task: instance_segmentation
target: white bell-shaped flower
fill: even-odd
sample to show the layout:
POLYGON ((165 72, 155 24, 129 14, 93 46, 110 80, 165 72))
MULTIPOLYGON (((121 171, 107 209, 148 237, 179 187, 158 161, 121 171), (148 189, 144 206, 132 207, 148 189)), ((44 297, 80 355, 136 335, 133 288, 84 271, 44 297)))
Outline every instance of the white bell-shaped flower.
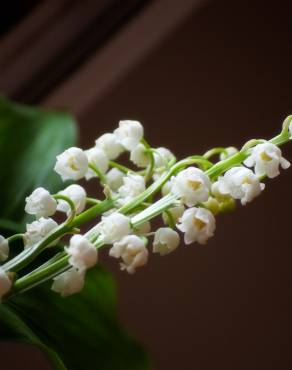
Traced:
POLYGON ((85 273, 84 271, 80 271, 74 268, 72 268, 68 270, 53 278, 53 283, 51 288, 54 292, 59 293, 64 298, 74 294, 80 292, 84 286, 85 281, 85 273))
POLYGON ((109 187, 114 191, 116 191, 121 187, 123 183, 123 179, 125 175, 123 172, 116 168, 113 168, 109 170, 106 175, 106 182, 109 187))
POLYGON ((224 160, 232 156, 237 153, 238 153, 238 149, 235 147, 231 147, 233 146, 225 148, 225 151, 221 153, 219 157, 221 159, 219 160, 224 160))
MULTIPOLYGON (((85 189, 81 186, 77 184, 73 184, 58 193, 59 194, 63 195, 71 199, 75 205, 76 213, 77 214, 81 213, 85 208, 86 204, 86 193, 85 189)), ((69 215, 71 211, 70 205, 65 200, 59 199, 58 200, 57 210, 65 213, 69 215)))
MULTIPOLYGON (((94 165, 101 173, 105 173, 108 170, 109 166, 109 161, 104 151, 98 147, 93 147, 93 148, 86 150, 85 153, 88 159, 88 163, 94 165)), ((94 177, 97 177, 97 174, 90 168, 89 167, 85 175, 86 180, 88 180, 94 177)))
POLYGON ((38 218, 41 217, 47 217, 52 215, 56 212, 57 202, 47 190, 41 187, 40 187, 36 189, 35 189, 30 196, 26 197, 25 202, 26 200, 25 211, 26 213, 34 215, 38 218))
POLYGON ((225 173, 223 177, 219 177, 218 181, 213 186, 213 190, 216 189, 217 194, 226 195, 230 195, 232 198, 241 200, 242 206, 251 201, 258 196, 265 187, 264 183, 260 183, 258 177, 250 169, 243 167, 233 167, 225 173))
POLYGON ((9 255, 9 244, 7 239, 1 235, 0 236, 0 262, 2 262, 6 261, 9 255))
POLYGON ((68 180, 78 180, 84 177, 88 169, 88 160, 86 155, 82 149, 75 147, 71 147, 63 152, 63 153, 57 156, 57 161, 54 170, 62 177, 63 181, 68 180))
MULTIPOLYGON (((40 218, 40 219, 26 225, 26 232, 24 235, 24 242, 26 247, 28 247, 39 242, 42 239, 52 232, 58 227, 58 225, 53 219, 49 218, 40 218)), ((53 243, 54 245, 57 241, 53 243)))
POLYGON ((97 147, 103 150, 109 160, 113 160, 117 158, 124 150, 123 146, 121 144, 113 133, 106 133, 101 136, 95 141, 97 147))
POLYGON ((252 148, 251 154, 244 162, 245 166, 252 167, 254 166, 255 174, 259 177, 267 175, 270 178, 274 178, 280 174, 279 168, 280 166, 284 169, 290 168, 290 163, 286 159, 282 157, 282 153, 280 149, 275 145, 266 141, 265 143, 259 144, 252 148))
POLYGON ((163 147, 158 147, 160 148, 156 148, 154 152, 154 158, 155 166, 156 168, 167 167, 168 164, 170 160, 174 158, 174 156, 172 152, 168 149, 163 147))
POLYGON ((12 281, 11 280, 3 269, 3 268, 0 267, 0 303, 3 296, 10 291, 12 285, 12 281))
POLYGON ((148 260, 148 251, 145 245, 144 240, 139 237, 135 235, 127 235, 119 241, 114 243, 113 247, 109 250, 109 255, 116 258, 121 258, 123 262, 121 264, 121 269, 126 271, 131 274, 135 273, 136 268, 140 267, 146 264, 148 260))
POLYGON ((65 249, 69 256, 69 262, 71 265, 79 270, 85 270, 90 268, 97 264, 98 253, 97 250, 93 244, 85 237, 81 235, 74 235, 70 240, 70 244, 68 248, 65 249))
POLYGON ((130 159, 135 165, 139 167, 144 168, 148 166, 150 162, 150 158, 148 152, 147 154, 147 150, 143 144, 139 144, 131 151, 130 155, 130 159))
POLYGON ((215 219, 212 213, 207 209, 194 207, 186 210, 180 220, 180 224, 177 224, 177 228, 184 233, 184 240, 185 244, 190 244, 194 242, 197 242, 201 244, 205 244, 209 238, 213 236, 216 226, 215 219))
POLYGON ((121 199, 119 199, 120 204, 124 204, 131 200, 145 191, 145 180, 143 176, 132 174, 130 173, 122 179, 124 184, 119 188, 118 193, 120 195, 121 199))
POLYGON ((114 212, 108 216, 102 217, 102 221, 96 226, 96 231, 100 233, 103 238, 104 244, 112 244, 130 233, 131 229, 130 218, 118 212, 114 212))
POLYGON ((181 198, 183 203, 190 207, 195 205, 199 202, 207 201, 209 194, 211 183, 208 176, 201 170, 197 168, 193 167, 189 167, 182 171, 176 176, 172 178, 171 192, 181 198))
POLYGON ((179 245, 180 241, 179 234, 174 230, 170 228, 166 227, 162 228, 159 228, 155 233, 153 244, 153 251, 154 253, 158 253, 162 256, 166 255, 170 253, 176 249, 179 245))
POLYGON ((139 143, 143 137, 144 133, 144 131, 143 127, 140 122, 132 120, 124 120, 119 122, 119 126, 114 132, 118 140, 122 145, 124 148, 130 151, 134 149, 139 143))

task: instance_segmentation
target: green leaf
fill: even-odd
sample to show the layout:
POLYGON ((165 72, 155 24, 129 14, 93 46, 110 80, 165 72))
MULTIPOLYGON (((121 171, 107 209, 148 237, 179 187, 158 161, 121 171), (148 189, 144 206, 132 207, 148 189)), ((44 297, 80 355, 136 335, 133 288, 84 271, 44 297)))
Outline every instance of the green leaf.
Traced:
MULTIPOLYGON (((62 298, 50 290, 50 283, 16 297, 0 305, 0 341, 4 340, 25 342, 40 348, 47 357, 55 370, 140 370, 148 369, 148 360, 143 350, 122 328, 117 317, 114 284, 109 274, 99 267, 87 272, 85 288, 81 293, 68 298, 62 298)), ((76 131, 74 120, 68 113, 47 111, 19 105, 0 98, 0 179, 1 187, 0 232, 7 236, 21 231, 25 221, 24 210, 24 198, 38 186, 42 186, 56 193, 63 185, 59 178, 53 171, 56 156, 66 148, 75 145, 76 131)), ((16 243, 12 248, 18 250, 21 246, 16 243)), ((45 258, 44 254, 39 258, 45 258)))
MULTIPOLYGON (((24 340, 36 345, 40 345, 31 336, 30 329, 26 331, 24 328, 31 328, 41 343, 59 354, 67 369, 72 370, 144 370, 148 368, 148 362, 143 349, 126 334, 119 324, 116 311, 115 288, 113 281, 109 274, 98 266, 87 273, 85 288, 78 294, 67 298, 63 298, 51 291, 49 285, 32 291, 24 295, 13 298, 12 303, 8 303, 10 316, 17 313, 22 321, 22 329, 21 334, 24 340)), ((54 357, 52 365, 59 369, 55 363, 54 357)), ((51 358, 50 353, 45 353, 51 358)))
POLYGON ((67 113, 63 112, 46 111, 13 103, 3 98, 0 98, 0 182, 1 186, 0 199, 1 208, 0 211, 0 218, 8 218, 16 222, 23 222, 23 212, 25 197, 31 193, 33 189, 39 186, 44 186, 53 192, 59 189, 62 185, 60 178, 53 170, 54 165, 57 155, 74 143, 76 138, 76 128, 73 117, 67 113))

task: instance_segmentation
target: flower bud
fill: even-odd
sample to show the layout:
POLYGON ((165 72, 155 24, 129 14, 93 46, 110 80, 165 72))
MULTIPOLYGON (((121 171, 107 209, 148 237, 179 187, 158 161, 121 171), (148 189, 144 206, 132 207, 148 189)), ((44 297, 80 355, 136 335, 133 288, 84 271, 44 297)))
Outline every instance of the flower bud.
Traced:
POLYGON ((57 156, 57 161, 54 169, 61 177, 63 181, 68 180, 78 180, 84 177, 88 169, 88 160, 86 154, 79 148, 75 147, 71 147, 63 152, 63 153, 57 156))
POLYGON ((117 169, 117 168, 113 168, 107 172, 106 177, 106 181, 111 190, 116 191, 122 186, 123 182, 124 173, 117 169))
POLYGON ((124 150, 123 146, 121 145, 114 134, 110 133, 105 133, 107 134, 104 134, 95 141, 97 147, 103 150, 109 160, 113 160, 117 158, 124 150))
POLYGON ((148 152, 147 154, 147 150, 143 144, 139 144, 131 151, 130 156, 130 160, 137 166, 143 168, 147 167, 150 162, 150 158, 148 152))
POLYGON ((10 291, 12 285, 12 281, 3 269, 4 268, 0 267, 0 302, 4 295, 10 291))
POLYGON ((0 236, 0 262, 2 262, 6 261, 9 255, 9 245, 8 240, 1 235, 0 236))
POLYGON ((136 121, 129 120, 119 121, 119 126, 114 132, 115 135, 117 139, 122 145, 124 148, 130 151, 134 149, 139 143, 143 137, 144 133, 144 131, 143 127, 140 122, 136 121))
POLYGON ((156 232, 154 238, 153 247, 153 251, 154 253, 158 253, 162 256, 166 255, 170 253, 176 249, 179 245, 180 241, 179 234, 174 230, 170 228, 166 227, 162 228, 159 228, 156 232))
MULTIPOLYGON (((76 211, 76 215, 82 212, 85 208, 86 204, 86 193, 85 189, 81 186, 77 184, 73 184, 58 193, 59 194, 63 195, 71 199, 75 206, 76 211)), ((69 215, 71 211, 70 205, 65 200, 59 199, 58 200, 57 210, 66 213, 69 215)))
POLYGON ((156 168, 167 167, 170 160, 174 158, 174 156, 172 152, 169 149, 162 147, 158 148, 156 148, 154 152, 154 156, 155 166, 156 168))
POLYGON ((233 146, 225 148, 225 151, 221 153, 219 157, 221 159, 219 160, 224 160, 232 156, 237 153, 238 153, 238 149, 235 147, 231 147, 233 146))
MULTIPOLYGON (((109 165, 108 163, 108 159, 104 151, 97 147, 95 147, 85 151, 88 161, 88 163, 94 165, 101 173, 105 173, 108 169, 109 165)), ((97 177, 97 174, 90 168, 89 167, 85 175, 86 180, 88 180, 94 177, 97 177)))
POLYGON ((26 213, 34 215, 38 218, 43 217, 47 217, 53 215, 56 211, 57 203, 56 201, 47 190, 41 187, 38 187, 40 188, 35 189, 32 194, 25 199, 26 203, 25 210, 26 213))

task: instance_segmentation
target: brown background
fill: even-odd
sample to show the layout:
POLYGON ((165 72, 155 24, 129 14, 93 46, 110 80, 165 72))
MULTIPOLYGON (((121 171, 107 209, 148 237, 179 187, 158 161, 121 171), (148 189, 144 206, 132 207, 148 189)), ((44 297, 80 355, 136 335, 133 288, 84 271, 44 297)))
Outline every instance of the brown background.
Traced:
MULTIPOLYGON (((292 369, 291 350, 292 309, 291 284, 292 280, 291 263, 291 187, 292 173, 291 169, 278 178, 267 182, 267 189, 256 201, 245 207, 239 206, 235 213, 218 217, 216 236, 204 247, 196 245, 180 246, 178 251, 164 258, 151 256, 149 264, 132 277, 120 272, 116 263, 105 256, 101 258, 117 276, 120 316, 129 329, 145 344, 150 353, 154 369, 244 370, 292 369)), ((102 132, 113 130, 121 118, 139 119, 144 124, 147 138, 152 145, 169 147, 178 157, 201 153, 213 146, 241 145, 250 138, 269 138, 277 133, 285 116, 291 113, 292 59, 291 47, 292 33, 290 1, 237 1, 224 0, 209 2, 188 16, 184 22, 150 53, 132 68, 105 94, 94 102, 80 117, 81 146, 89 146, 102 132)), ((25 367, 14 356, 10 369, 33 369, 33 364, 25 367)), ((0 347, 1 358, 7 359, 12 347, 0 347)), ((36 369, 46 368, 40 364, 38 355, 34 352, 32 358, 36 369)), ((284 149, 285 156, 292 161, 292 146, 284 149)))

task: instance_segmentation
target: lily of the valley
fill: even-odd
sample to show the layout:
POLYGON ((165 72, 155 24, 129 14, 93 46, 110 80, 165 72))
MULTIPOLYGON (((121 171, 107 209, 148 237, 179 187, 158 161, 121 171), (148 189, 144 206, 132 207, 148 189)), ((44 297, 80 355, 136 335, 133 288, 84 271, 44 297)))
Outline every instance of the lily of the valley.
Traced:
POLYGON ((1 235, 0 236, 0 262, 2 262, 6 261, 9 255, 9 244, 7 239, 1 235))
POLYGON ((117 158, 124 150, 123 146, 121 144, 113 133, 106 133, 101 136, 95 141, 97 147, 103 150, 109 160, 113 160, 117 158))
POLYGON ((68 180, 78 180, 84 177, 88 169, 88 161, 87 157, 85 153, 82 149, 75 147, 71 147, 63 152, 63 153, 57 156, 57 161, 55 165, 54 170, 62 177, 63 181, 68 180))
POLYGON ((43 217, 31 223, 26 225, 26 232, 24 235, 24 241, 25 247, 28 247, 39 242, 40 241, 55 229, 59 226, 58 225, 53 219, 49 218, 43 218, 43 217))
MULTIPOLYGON (((59 194, 63 195, 71 199, 75 206, 76 211, 76 215, 77 214, 81 213, 84 209, 86 205, 86 193, 85 189, 81 186, 76 184, 72 184, 63 190, 58 193, 59 194)), ((69 203, 64 200, 60 199, 58 199, 58 201, 57 210, 65 213, 68 215, 70 214, 71 210, 69 203)))
POLYGON ((186 210, 180 220, 180 224, 177 224, 177 228, 184 233, 184 240, 185 244, 190 244, 194 242, 197 242, 201 244, 205 244, 209 238, 213 236, 216 226, 215 219, 212 213, 207 209, 194 207, 186 210))
POLYGON ((121 269, 126 271, 131 274, 135 273, 136 269, 146 264, 148 260, 148 251, 145 245, 145 241, 141 238, 135 235, 127 235, 119 241, 115 242, 113 246, 109 251, 109 255, 116 258, 121 258, 123 262, 121 264, 121 269))
POLYGON ((78 234, 73 236, 70 240, 69 248, 64 248, 69 256, 69 261, 70 265, 81 271, 86 270, 94 266, 97 262, 98 254, 97 250, 91 242, 83 236, 78 234))
POLYGON ((150 158, 148 152, 147 154, 147 150, 143 144, 139 144, 131 151, 130 155, 130 159, 135 165, 139 167, 144 168, 148 166, 150 162, 150 158))
POLYGON ((252 170, 244 167, 233 167, 225 173, 223 177, 219 177, 218 181, 212 185, 218 194, 225 195, 230 195, 232 198, 241 200, 242 206, 251 201, 258 196, 265 187, 265 185, 259 181, 258 177, 254 174, 252 170))
MULTIPOLYGON (((87 157, 88 161, 88 163, 94 165, 101 173, 105 173, 108 170, 109 166, 109 161, 104 151, 101 149, 97 147, 93 147, 93 148, 86 150, 85 153, 87 157)), ((86 180, 88 180, 94 177, 97 177, 97 174, 90 168, 89 167, 85 175, 86 180)))
POLYGON ((131 200, 140 194, 145 191, 145 180, 143 176, 133 174, 129 173, 128 175, 123 178, 123 185, 119 188, 118 193, 121 198, 119 201, 122 204, 124 204, 131 200))
POLYGON ((114 191, 116 191, 121 187, 123 183, 123 179, 125 175, 125 174, 116 168, 113 168, 109 170, 106 175, 106 182, 109 187, 114 191))
POLYGON ((39 187, 32 192, 32 194, 25 199, 26 203, 25 208, 25 212, 29 214, 34 215, 38 218, 52 216, 56 211, 57 206, 57 202, 47 190, 41 187, 39 187))
POLYGON ((271 143, 267 142, 265 143, 259 144, 252 148, 251 154, 244 162, 245 165, 249 167, 254 167, 255 173, 258 177, 265 176, 265 175, 270 178, 274 178, 280 174, 279 168, 280 166, 284 169, 290 168, 290 163, 286 159, 282 157, 282 153, 280 148, 271 143))
POLYGON ((117 139, 125 149, 130 151, 134 149, 139 143, 143 137, 144 133, 144 131, 143 127, 139 121, 128 120, 124 120, 119 122, 119 126, 114 132, 115 135, 117 139))
POLYGON ((0 267, 0 303, 2 298, 6 293, 8 293, 11 288, 12 284, 12 282, 11 280, 4 270, 0 267))
POLYGON ((155 233, 153 244, 153 251, 154 253, 158 253, 162 256, 166 255, 170 253, 176 249, 179 245, 180 241, 179 235, 176 231, 172 229, 167 227, 162 227, 164 228, 159 228, 155 233))
POLYGON ((72 268, 62 273, 53 279, 52 290, 57 293, 61 293, 59 294, 64 298, 76 293, 80 292, 84 286, 85 278, 85 272, 83 271, 77 270, 76 268, 72 268))
POLYGON ((181 199, 183 203, 190 207, 195 205, 199 202, 207 201, 209 193, 211 187, 211 183, 209 177, 201 170, 197 168, 193 167, 189 167, 182 171, 176 176, 172 180, 171 188, 171 192, 176 195, 181 199))
POLYGON ((130 218, 120 213, 116 212, 107 216, 103 216, 101 221, 96 227, 96 231, 99 232, 102 237, 105 244, 112 244, 130 233, 131 229, 130 218))

